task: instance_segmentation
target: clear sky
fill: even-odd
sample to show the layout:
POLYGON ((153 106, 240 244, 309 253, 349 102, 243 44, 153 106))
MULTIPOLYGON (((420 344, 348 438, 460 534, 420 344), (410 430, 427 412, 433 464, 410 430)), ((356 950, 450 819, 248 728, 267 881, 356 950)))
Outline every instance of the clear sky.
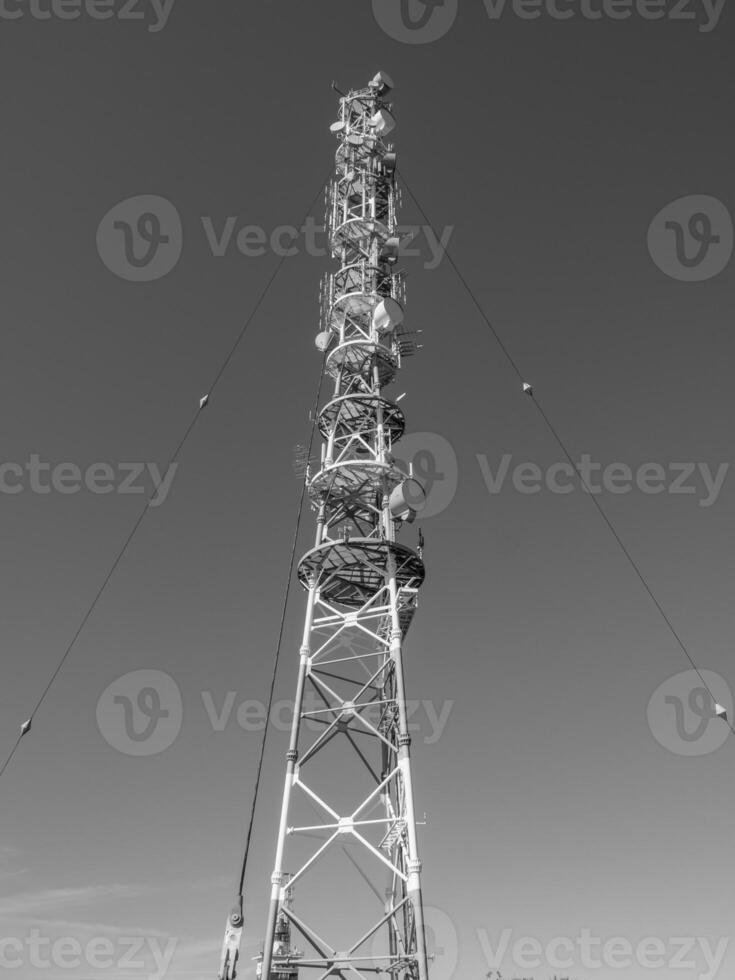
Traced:
MULTIPOLYGON (((38 19, 50 5, 6 1, 2 15, 3 126, 2 461, 21 466, 20 492, 2 492, 0 756, 5 757, 140 511, 143 494, 33 490, 28 463, 110 464, 118 491, 124 462, 165 466, 278 261, 273 252, 245 256, 235 244, 242 226, 299 225, 332 166, 333 78, 343 88, 361 86, 380 68, 394 76, 399 166, 437 228, 451 227, 450 252, 573 453, 602 464, 664 466, 664 493, 604 493, 600 498, 697 663, 733 684, 735 473, 726 473, 714 500, 697 469, 689 493, 672 493, 672 464, 690 462, 712 473, 733 460, 733 264, 702 282, 681 281, 658 268, 647 248, 648 225, 667 204, 705 194, 733 212, 732 9, 711 24, 711 4, 690 2, 695 19, 646 20, 634 5, 629 19, 590 19, 581 3, 558 3, 576 15, 560 21, 544 6, 534 21, 486 3, 461 0, 454 24, 427 44, 393 37, 385 4, 175 1, 164 23, 160 5, 138 2, 143 19, 114 18, 38 19), (115 204, 141 194, 171 201, 183 228, 183 251, 168 275, 142 283, 114 275, 98 252, 98 226, 115 204), (230 246, 213 255, 228 218, 235 218, 230 246)), ((437 936, 436 980, 481 978, 502 939, 620 938, 635 948, 648 936, 662 943, 661 967, 584 967, 578 943, 571 969, 515 967, 509 952, 503 975, 635 980, 708 977, 703 944, 732 936, 733 742, 697 757, 672 752, 671 712, 649 727, 648 702, 661 684, 690 666, 584 493, 519 492, 516 464, 533 462, 544 474, 562 455, 445 258, 433 268, 427 240, 419 234, 420 257, 406 257, 409 319, 426 345, 397 381, 410 431, 441 435, 455 453, 436 452, 448 506, 423 521, 427 580, 405 650, 409 698, 421 700, 413 750, 425 893, 437 936), (693 966, 678 970, 676 937, 691 937, 693 966), (508 454, 508 475, 498 493, 487 488, 508 454)), ((152 978, 159 953, 169 978, 213 977, 235 886, 260 737, 254 701, 266 698, 299 489, 292 448, 305 440, 317 376, 318 285, 330 262, 301 250, 286 262, 185 445, 165 498, 146 518, 0 783, 0 934, 7 975, 32 980, 152 978), (166 750, 141 758, 118 751, 101 734, 97 702, 116 678, 140 670, 169 674, 181 695, 180 727, 166 750)), ((263 931, 287 736, 276 724, 269 744, 247 887, 245 959, 254 954, 263 931)), ((304 600, 297 586, 290 601, 277 699, 292 697, 304 600)), ((735 945, 715 975, 725 980, 735 971, 735 945)), ((405 192, 403 222, 423 220, 405 192)), ((309 516, 299 547, 306 551, 313 533, 309 516)))

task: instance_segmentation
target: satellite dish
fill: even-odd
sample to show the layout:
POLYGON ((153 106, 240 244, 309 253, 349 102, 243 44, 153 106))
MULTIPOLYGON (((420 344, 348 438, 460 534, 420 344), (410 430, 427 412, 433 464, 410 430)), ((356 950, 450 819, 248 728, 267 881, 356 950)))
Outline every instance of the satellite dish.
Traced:
POLYGON ((389 507, 391 514, 394 519, 411 522, 415 519, 416 515, 422 511, 426 505, 426 494, 421 484, 413 478, 409 478, 394 488, 389 498, 389 507))
POLYGON ((378 90, 381 94, 392 89, 394 84, 392 78, 385 72, 379 71, 370 82, 369 86, 378 90))
POLYGON ((391 331, 403 321, 404 313, 400 303, 389 297, 380 301, 374 310, 372 320, 373 326, 378 332, 383 333, 391 331))
POLYGON ((371 118, 370 122, 377 135, 384 136, 391 132, 395 128, 396 124, 395 120, 391 113, 384 109, 379 109, 371 118))
POLYGON ((338 133, 344 130, 345 126, 345 123, 341 121, 339 121, 332 123, 329 130, 333 133, 338 133))
POLYGON ((391 263, 397 262, 400 246, 400 241, 398 237, 390 237, 383 244, 380 251, 380 258, 384 261, 391 263))
POLYGON ((326 352, 332 345, 335 336, 329 331, 323 331, 318 333, 315 339, 315 345, 319 351, 326 352))

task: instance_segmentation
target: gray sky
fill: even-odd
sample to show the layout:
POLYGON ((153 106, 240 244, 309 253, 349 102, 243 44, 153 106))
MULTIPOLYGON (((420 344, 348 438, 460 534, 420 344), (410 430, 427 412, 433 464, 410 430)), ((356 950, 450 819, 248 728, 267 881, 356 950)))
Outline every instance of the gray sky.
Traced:
MULTIPOLYGON (((561 21, 542 6, 537 20, 464 0, 447 32, 426 43, 406 43, 387 34, 385 5, 324 0, 318 4, 175 1, 166 20, 141 1, 142 20, 77 18, 38 20, 39 7, 7 1, 1 21, 4 78, 3 462, 111 466, 118 491, 123 462, 165 466, 276 264, 277 255, 245 256, 234 244, 240 227, 299 225, 332 165, 333 78, 344 88, 362 85, 380 67, 394 76, 399 166, 437 228, 451 225, 450 251, 574 455, 632 468, 659 462, 667 473, 664 493, 604 493, 600 498, 698 665, 732 683, 734 475, 727 470, 713 500, 698 469, 687 493, 671 493, 671 464, 690 462, 713 473, 732 460, 732 263, 703 282, 687 282, 661 271, 646 246, 650 223, 668 203, 705 194, 732 212, 732 10, 711 21, 711 5, 691 2, 696 19, 588 19, 574 2, 575 18, 561 21), (98 225, 115 204, 141 194, 171 201, 184 227, 182 256, 163 278, 137 283, 113 274, 97 252, 98 225), (230 215, 236 229, 225 255, 214 256, 204 225, 219 237, 230 215)), ((717 941, 732 931, 732 742, 696 758, 669 751, 651 734, 646 709, 658 686, 689 665, 584 493, 518 492, 511 475, 519 462, 546 469, 563 458, 446 259, 433 268, 422 236, 420 257, 408 257, 408 318, 426 345, 397 381, 411 432, 437 433, 453 446, 459 473, 448 507, 423 521, 428 578, 406 648, 409 697, 421 700, 414 754, 426 904, 449 915, 457 936, 458 977, 481 978, 504 929, 545 943, 556 937, 658 937, 667 949, 665 968, 583 968, 577 950, 572 976, 602 980, 707 976, 701 946, 691 952, 697 967, 674 971, 672 936, 717 941), (501 491, 489 493, 479 455, 494 476, 505 454, 513 456, 501 491)), ((0 784, 0 936, 111 940, 115 966, 35 967, 26 946, 16 977, 112 978, 153 976, 152 942, 178 941, 166 977, 213 976, 238 868, 260 734, 237 723, 237 706, 267 693, 298 492, 291 447, 305 440, 317 376, 318 284, 330 262, 301 252, 287 261, 184 447, 164 502, 150 511, 0 784), (99 734, 97 700, 116 678, 136 670, 160 670, 174 678, 182 697, 182 728, 169 748, 142 759, 117 751, 99 734), (148 958, 141 969, 125 968, 119 937, 138 937, 148 958), (233 711, 219 732, 209 718, 232 690, 233 711)), ((143 494, 35 492, 25 469, 20 492, 3 492, 1 757, 8 751, 141 509, 143 494)), ((276 726, 269 746, 248 885, 245 959, 254 953, 263 930, 287 735, 276 726)), ((304 596, 294 588, 276 697, 292 697, 304 596)), ((449 980, 448 951, 437 959, 435 980, 449 980)), ((422 221, 405 192, 402 221, 422 221)), ((453 946, 453 933, 437 926, 438 946, 453 946)), ((733 948, 716 976, 733 975, 733 948)), ((546 960, 525 976, 553 975, 546 960)), ((452 483, 451 456, 436 461, 452 483)), ((305 520, 302 551, 314 533, 305 520)))

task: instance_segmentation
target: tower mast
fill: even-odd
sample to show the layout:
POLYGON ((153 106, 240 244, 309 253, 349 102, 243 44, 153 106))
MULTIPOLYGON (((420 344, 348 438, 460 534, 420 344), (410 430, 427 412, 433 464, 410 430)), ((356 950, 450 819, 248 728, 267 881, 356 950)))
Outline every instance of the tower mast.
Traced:
POLYGON ((364 87, 339 98, 339 117, 331 128, 337 139, 334 176, 327 197, 330 254, 340 265, 322 284, 321 331, 315 340, 333 393, 316 418, 323 441, 318 472, 306 474, 309 498, 316 515, 315 546, 302 557, 297 571, 307 599, 266 929, 257 975, 270 980, 290 980, 309 968, 314 977, 384 974, 395 980, 427 980, 427 962, 404 673, 403 642, 413 617, 425 571, 421 552, 398 542, 397 534, 424 506, 424 489, 397 462, 391 451, 405 430, 402 408, 383 393, 414 346, 403 326, 404 284, 395 266, 398 254, 396 159, 386 137, 395 126, 388 97, 393 82, 380 72, 364 87), (297 953, 290 943, 294 933, 309 949, 297 953))

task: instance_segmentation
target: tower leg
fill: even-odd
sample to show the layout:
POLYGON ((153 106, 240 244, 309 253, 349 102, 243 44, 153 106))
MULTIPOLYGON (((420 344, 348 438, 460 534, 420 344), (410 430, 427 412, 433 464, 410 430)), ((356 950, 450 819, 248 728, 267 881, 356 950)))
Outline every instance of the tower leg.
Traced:
POLYGON ((410 754, 411 737, 408 728, 402 653, 402 638, 398 610, 398 597, 395 570, 391 569, 389 584, 392 623, 391 646, 391 656, 394 663, 399 726, 398 764, 402 777, 406 812, 409 857, 407 890, 413 908, 416 936, 416 955, 418 963, 420 980, 428 980, 428 967, 421 884, 421 864, 418 851, 410 754))
POLYGON ((302 642, 300 650, 300 660, 289 747, 287 754, 287 763, 274 866, 271 878, 271 894, 266 927, 261 974, 262 980, 270 980, 276 923, 285 885, 283 865, 283 859, 288 822, 290 798, 297 765, 299 732, 303 707, 305 681, 310 651, 310 638, 314 609, 316 587, 313 583, 309 589, 302 642))

